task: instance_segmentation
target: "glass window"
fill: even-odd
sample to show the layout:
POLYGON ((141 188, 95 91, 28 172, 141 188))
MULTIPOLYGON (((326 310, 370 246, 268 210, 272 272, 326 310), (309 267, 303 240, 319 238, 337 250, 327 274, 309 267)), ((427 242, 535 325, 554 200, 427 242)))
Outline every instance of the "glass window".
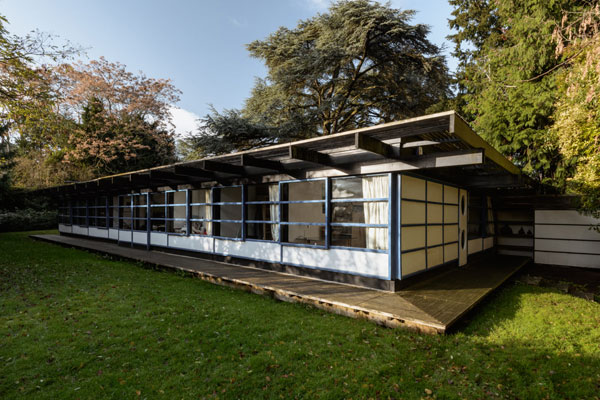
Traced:
POLYGON ((214 235, 216 236, 232 238, 241 238, 241 223, 223 222, 213 222, 214 235))
POLYGON ((355 223, 378 224, 388 224, 388 202, 344 202, 342 203, 334 203, 332 209, 332 223, 355 223))
POLYGON ((195 190, 191 190, 191 202, 192 204, 197 203, 210 203, 210 189, 193 189, 195 190))
POLYGON ((382 175, 380 176, 345 178, 340 178, 332 179, 332 199, 342 199, 363 198, 367 199, 382 198, 388 198, 389 194, 389 179, 387 175, 382 175))
POLYGON ((146 231, 147 229, 147 220, 145 219, 138 219, 134 220, 134 230, 142 231, 146 231))
POLYGON ((150 200, 152 205, 160 205, 165 204, 165 193, 163 192, 155 192, 157 193, 152 193, 150 196, 150 200))
POLYGON ((325 203, 292 203, 282 205, 283 216, 282 217, 284 221, 289 222, 321 223, 326 223, 325 207, 325 203))
POLYGON ((151 218, 165 218, 165 207, 163 206, 160 206, 156 207, 151 207, 151 218))
POLYGON ((279 212, 277 204, 248 204, 247 207, 246 220, 264 221, 278 221, 278 212, 279 212))
POLYGON ((213 202, 242 202, 242 187, 220 187, 213 190, 213 195, 214 197, 213 202))
POLYGON ((168 206, 167 209, 167 218, 170 219, 185 219, 186 217, 186 206, 168 206))
POLYGON ((140 218, 145 219, 147 216, 147 210, 145 206, 143 207, 138 207, 134 208, 134 214, 135 218, 140 218))
POLYGON ((311 225, 281 225, 282 241, 288 243, 294 243, 325 246, 325 226, 311 225))
POLYGON ((228 204, 224 205, 214 205, 214 220, 242 220, 242 210, 241 205, 233 204, 228 204))
POLYGON ((163 219, 152 219, 151 222, 151 231, 161 232, 165 232, 165 220, 163 219))
POLYGON ((184 191, 179 191, 175 192, 167 192, 167 202, 169 205, 174 204, 181 204, 185 205, 186 203, 186 192, 184 191))
POLYGON ((208 221, 192 221, 191 224, 191 234, 198 235, 211 235, 212 233, 212 223, 208 221))
POLYGON ((331 226, 331 246, 337 246, 350 247, 371 249, 380 250, 387 250, 388 246, 388 228, 382 228, 347 226, 331 226))
POLYGON ((325 180, 319 180, 317 181, 293 182, 282 184, 282 197, 284 201, 297 201, 320 200, 325 200, 325 180))
POLYGON ((247 201, 250 202, 260 201, 263 202, 271 201, 271 202, 279 200, 279 188, 277 184, 259 184, 255 185, 247 185, 247 201))
POLYGON ((278 240, 279 225, 270 223, 246 223, 246 237, 252 239, 265 240, 269 241, 278 240))
POLYGON ((211 206, 209 205, 200 205, 198 206, 191 206, 191 212, 190 219, 211 219, 211 206))

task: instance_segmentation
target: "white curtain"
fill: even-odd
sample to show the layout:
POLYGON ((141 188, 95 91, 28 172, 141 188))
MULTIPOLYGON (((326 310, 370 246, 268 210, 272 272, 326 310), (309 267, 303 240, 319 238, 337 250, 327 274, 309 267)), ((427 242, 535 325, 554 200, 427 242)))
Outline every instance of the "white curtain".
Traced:
MULTIPOLYGON (((389 178, 386 174, 385 176, 366 177, 362 179, 363 198, 388 198, 389 194, 389 178)), ((370 224, 387 224, 388 220, 388 201, 384 202, 364 202, 364 211, 365 223, 370 224)), ((379 228, 366 228, 366 234, 367 248, 372 249, 386 249, 388 242, 388 234, 387 229, 379 228)))
MULTIPOLYGON (((279 188, 277 184, 273 185, 268 185, 269 191, 269 201, 274 202, 279 202, 279 188)), ((278 219, 278 204, 270 204, 270 220, 276 222, 278 219)), ((271 230, 273 241, 279 241, 279 224, 275 223, 271 223, 271 230)))

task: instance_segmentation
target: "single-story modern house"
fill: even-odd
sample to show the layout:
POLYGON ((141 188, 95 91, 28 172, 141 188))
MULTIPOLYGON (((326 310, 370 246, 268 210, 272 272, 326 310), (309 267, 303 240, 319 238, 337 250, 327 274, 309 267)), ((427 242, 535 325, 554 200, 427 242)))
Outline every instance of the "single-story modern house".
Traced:
POLYGON ((600 267, 600 234, 588 229, 593 219, 565 209, 565 202, 527 194, 515 196, 517 188, 527 190, 529 181, 518 168, 476 134, 457 113, 450 111, 316 138, 105 177, 49 189, 60 197, 59 228, 60 233, 117 242, 121 245, 176 252, 389 290, 397 290, 406 279, 446 265, 464 265, 480 254, 494 252, 532 256, 539 263, 600 267))

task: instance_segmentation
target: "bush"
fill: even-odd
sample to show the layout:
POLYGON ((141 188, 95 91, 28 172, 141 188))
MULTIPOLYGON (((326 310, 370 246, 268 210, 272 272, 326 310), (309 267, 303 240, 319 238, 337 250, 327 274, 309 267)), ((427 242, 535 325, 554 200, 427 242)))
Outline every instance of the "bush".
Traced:
POLYGON ((13 211, 0 211, 0 232, 10 232, 47 229, 54 229, 57 225, 57 211, 26 209, 17 209, 13 211))

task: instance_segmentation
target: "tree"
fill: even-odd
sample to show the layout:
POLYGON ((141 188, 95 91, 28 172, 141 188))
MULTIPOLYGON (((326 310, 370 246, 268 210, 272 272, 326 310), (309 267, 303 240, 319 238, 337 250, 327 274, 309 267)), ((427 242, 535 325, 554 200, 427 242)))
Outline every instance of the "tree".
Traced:
POLYGON ((196 138, 187 143, 202 143, 201 153, 206 154, 231 151, 257 144, 266 144, 319 135, 326 135, 355 128, 423 114, 427 108, 447 97, 449 80, 444 58, 440 53, 440 49, 427 40, 428 26, 408 24, 414 11, 401 11, 368 0, 338 1, 331 5, 328 12, 300 22, 294 30, 282 27, 265 39, 252 42, 247 47, 252 57, 263 60, 268 69, 267 78, 258 80, 242 111, 229 110, 221 114, 215 112, 204 119, 204 124, 196 138), (232 135, 229 128, 243 126, 237 137, 232 135), (256 142, 255 137, 263 136, 267 140, 256 142))
POLYGON ((121 63, 113 63, 101 58, 88 63, 61 64, 49 70, 55 99, 44 123, 32 124, 23 127, 21 131, 20 155, 14 170, 16 183, 25 186, 41 187, 61 183, 67 180, 84 180, 103 175, 129 171, 173 162, 175 158, 174 133, 170 119, 169 106, 177 101, 179 92, 169 80, 149 78, 142 74, 130 73, 121 63))
POLYGON ((478 133, 528 173, 542 182, 563 188, 572 166, 570 160, 562 156, 559 149, 550 132, 558 94, 557 74, 565 64, 566 56, 555 52, 556 45, 553 40, 553 31, 562 17, 563 10, 573 9, 575 1, 563 0, 547 2, 506 0, 450 0, 450 4, 455 7, 450 25, 457 33, 448 37, 455 42, 454 55, 459 58, 459 70, 457 74, 460 95, 465 106, 460 110, 470 121, 478 133))
POLYGON ((551 133, 564 157, 573 160, 573 173, 567 181, 567 189, 576 193, 584 194, 582 208, 600 218, 600 47, 600 5, 598 1, 591 1, 586 5, 577 9, 565 11, 559 25, 555 28, 553 37, 556 44, 556 53, 567 58, 569 62, 569 68, 562 69, 557 76, 561 93, 558 99, 551 133))

